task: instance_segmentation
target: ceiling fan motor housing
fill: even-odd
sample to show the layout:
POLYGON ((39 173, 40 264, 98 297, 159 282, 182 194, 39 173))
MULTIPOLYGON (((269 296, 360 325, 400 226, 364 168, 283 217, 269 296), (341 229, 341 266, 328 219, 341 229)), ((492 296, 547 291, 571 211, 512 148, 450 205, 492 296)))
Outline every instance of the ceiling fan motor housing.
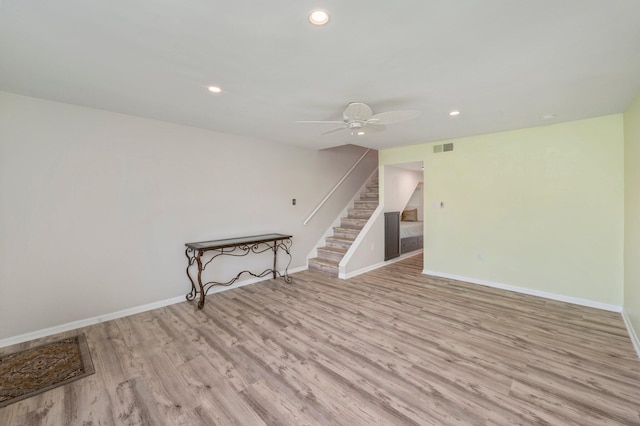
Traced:
POLYGON ((355 120, 363 122, 367 120, 371 117, 373 113, 371 108, 367 104, 356 102, 354 102, 349 104, 343 113, 343 118, 345 122, 349 122, 355 120))

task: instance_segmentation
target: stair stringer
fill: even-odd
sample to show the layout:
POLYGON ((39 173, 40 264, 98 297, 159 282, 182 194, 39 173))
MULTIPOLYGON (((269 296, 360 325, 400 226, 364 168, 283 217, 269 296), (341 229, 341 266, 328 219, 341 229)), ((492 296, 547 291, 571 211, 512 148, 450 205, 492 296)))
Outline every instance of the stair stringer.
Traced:
POLYGON ((360 246, 378 219, 384 213, 384 207, 382 204, 378 204, 378 206, 370 217, 365 225, 349 248, 339 264, 338 278, 343 279, 347 279, 347 274, 346 269, 353 255, 357 252, 360 246))
POLYGON ((334 227, 339 227, 342 219, 348 216, 348 210, 353 207, 356 200, 359 200, 361 194, 366 188, 369 181, 379 172, 377 167, 366 179, 364 182, 344 208, 338 215, 309 253, 306 259, 307 261, 307 270, 309 266, 309 260, 318 256, 318 248, 325 246, 326 242, 326 238, 332 236, 334 227))

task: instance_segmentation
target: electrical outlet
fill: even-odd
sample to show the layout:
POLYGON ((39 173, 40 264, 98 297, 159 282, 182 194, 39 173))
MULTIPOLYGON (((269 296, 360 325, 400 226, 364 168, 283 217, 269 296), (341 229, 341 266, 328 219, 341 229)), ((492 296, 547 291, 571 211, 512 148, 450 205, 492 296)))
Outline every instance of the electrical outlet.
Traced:
POLYGON ((296 199, 294 199, 296 198, 292 199, 292 205, 294 205, 295 207, 296 203, 296 199))

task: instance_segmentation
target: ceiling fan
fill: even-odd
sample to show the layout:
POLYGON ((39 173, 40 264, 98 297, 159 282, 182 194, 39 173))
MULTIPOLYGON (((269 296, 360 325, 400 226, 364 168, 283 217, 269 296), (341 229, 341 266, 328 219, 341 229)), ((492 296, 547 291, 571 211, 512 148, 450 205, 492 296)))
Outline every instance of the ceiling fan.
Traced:
POLYGON ((348 104, 347 108, 343 112, 343 121, 297 121, 297 123, 324 124, 341 124, 337 127, 321 134, 324 135, 344 130, 348 130, 354 136, 360 136, 365 134, 365 130, 379 132, 385 130, 386 125, 393 124, 412 119, 419 116, 422 112, 415 110, 391 111, 374 114, 371 108, 364 103, 357 102, 353 102, 348 104))

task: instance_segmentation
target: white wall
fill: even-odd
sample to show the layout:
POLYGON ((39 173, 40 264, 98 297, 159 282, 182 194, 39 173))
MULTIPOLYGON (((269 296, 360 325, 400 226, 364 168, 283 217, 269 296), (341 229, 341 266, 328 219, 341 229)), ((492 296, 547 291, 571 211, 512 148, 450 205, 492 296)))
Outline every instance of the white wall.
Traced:
POLYGON ((341 267, 340 278, 348 278, 381 266, 384 261, 385 244, 384 231, 384 214, 382 206, 378 206, 365 227, 340 263, 341 267))
POLYGON ((384 203, 384 212, 402 211, 405 207, 412 196, 417 185, 423 181, 423 172, 417 171, 409 170, 391 165, 386 165, 382 168, 381 179, 383 182, 384 192, 381 196, 381 203, 384 203))
POLYGON ((411 197, 407 203, 406 209, 415 208, 417 209, 417 216, 419 221, 423 221, 424 213, 424 207, 423 209, 424 201, 424 194, 423 190, 424 186, 422 181, 416 187, 411 197))
MULTIPOLYGON (((184 242, 275 232, 293 234, 293 269, 306 266, 306 255, 377 165, 377 153, 369 154, 307 227, 301 223, 364 151, 351 145, 338 150, 314 151, 134 117, 0 92, 0 339, 122 310, 186 294, 190 287, 185 272, 184 242)), ((238 265, 251 270, 257 259, 246 257, 237 265, 225 260, 215 267, 216 277, 228 279, 236 275, 238 265)), ((257 266, 260 271, 269 266, 268 261, 257 266)))
POLYGON ((624 179, 622 114, 591 119, 453 140, 455 151, 435 154, 430 144, 380 151, 380 165, 423 161, 425 169, 425 233, 424 266, 427 271, 516 287, 619 308, 623 303, 624 179), (434 208, 442 200, 445 208, 434 208))

